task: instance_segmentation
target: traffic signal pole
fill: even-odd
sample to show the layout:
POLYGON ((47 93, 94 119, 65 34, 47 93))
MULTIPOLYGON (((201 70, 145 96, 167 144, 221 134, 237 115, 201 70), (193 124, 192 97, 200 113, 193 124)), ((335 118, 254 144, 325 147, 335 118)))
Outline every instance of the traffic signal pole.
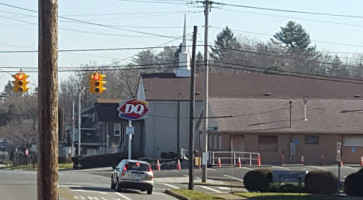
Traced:
POLYGON ((58 0, 38 0, 38 20, 39 24, 38 41, 38 111, 39 115, 38 120, 38 156, 37 191, 37 200, 58 200, 58 64, 58 30, 57 26, 58 6, 58 0))

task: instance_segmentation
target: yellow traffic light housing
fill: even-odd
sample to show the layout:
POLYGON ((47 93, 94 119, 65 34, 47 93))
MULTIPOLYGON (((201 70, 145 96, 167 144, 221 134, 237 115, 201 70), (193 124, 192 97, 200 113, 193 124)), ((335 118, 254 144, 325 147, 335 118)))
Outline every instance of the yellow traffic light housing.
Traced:
POLYGON ((106 81, 102 80, 106 77, 106 75, 96 72, 94 73, 92 73, 89 78, 90 78, 89 85, 90 86, 89 89, 92 94, 99 94, 103 93, 106 89, 104 86, 105 83, 106 85, 106 81))
POLYGON ((14 86, 13 87, 13 91, 17 93, 23 93, 27 92, 29 88, 28 89, 27 84, 30 82, 26 79, 30 76, 22 72, 20 72, 12 76, 14 77, 15 81, 13 81, 14 86))

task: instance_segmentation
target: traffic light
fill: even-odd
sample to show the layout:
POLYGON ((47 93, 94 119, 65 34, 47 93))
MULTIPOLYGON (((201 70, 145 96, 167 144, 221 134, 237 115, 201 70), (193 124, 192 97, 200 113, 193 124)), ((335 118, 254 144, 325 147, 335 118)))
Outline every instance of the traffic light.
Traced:
POLYGON ((12 76, 15 78, 15 81, 13 81, 14 86, 13 87, 13 91, 17 93, 26 93, 29 88, 28 89, 27 85, 29 82, 28 83, 27 78, 30 76, 22 72, 20 72, 12 76))
POLYGON ((96 72, 94 73, 92 73, 89 78, 90 78, 89 84, 90 88, 89 89, 92 94, 99 94, 103 93, 106 89, 104 86, 105 83, 106 85, 106 81, 102 80, 106 77, 106 75, 96 72))

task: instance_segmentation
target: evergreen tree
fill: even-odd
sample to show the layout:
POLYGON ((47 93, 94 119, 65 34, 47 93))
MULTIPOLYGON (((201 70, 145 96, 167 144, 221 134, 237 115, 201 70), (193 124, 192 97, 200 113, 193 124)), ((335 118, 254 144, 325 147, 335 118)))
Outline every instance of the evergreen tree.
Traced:
POLYGON ((349 76, 349 71, 346 66, 345 66, 341 60, 338 55, 335 55, 335 56, 332 62, 331 68, 329 70, 329 75, 334 76, 340 76, 344 77, 349 76))
POLYGON ((224 29, 218 34, 216 39, 214 43, 215 43, 213 47, 211 47, 211 53, 210 55, 212 60, 217 60, 219 61, 226 60, 233 54, 233 50, 230 49, 239 49, 241 48, 241 44, 239 43, 232 30, 231 30, 228 26, 224 29))
POLYGON ((14 93, 12 89, 13 87, 10 81, 8 81, 8 83, 4 86, 4 90, 1 94, 1 96, 5 97, 9 97, 13 95, 14 93))
POLYGON ((275 34, 271 40, 273 43, 282 45, 291 53, 303 53, 307 55, 315 55, 316 53, 316 48, 315 46, 311 46, 311 42, 309 34, 306 31, 302 26, 302 25, 296 23, 292 21, 289 21, 286 26, 287 27, 281 27, 281 30, 275 34))
POLYGON ((144 50, 135 55, 135 56, 132 60, 135 64, 142 65, 150 65, 154 63, 156 63, 156 55, 151 51, 153 50, 144 50))

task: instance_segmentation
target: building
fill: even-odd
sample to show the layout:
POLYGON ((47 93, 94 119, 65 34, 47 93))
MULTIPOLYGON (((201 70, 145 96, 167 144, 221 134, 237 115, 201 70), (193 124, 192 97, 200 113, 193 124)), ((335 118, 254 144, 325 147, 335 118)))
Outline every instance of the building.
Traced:
MULTIPOLYGON (((286 163, 300 163, 303 155, 305 163, 318 164, 323 163, 335 163, 337 150, 337 142, 343 142, 342 155, 343 162, 359 163, 363 152, 363 126, 361 122, 363 118, 363 102, 360 96, 362 92, 360 81, 343 81, 331 79, 314 79, 303 77, 294 77, 275 75, 251 74, 210 74, 210 93, 209 110, 211 118, 209 124, 209 151, 236 151, 259 152, 263 163, 277 164, 282 162, 282 156, 286 163)), ((177 152, 188 145, 189 88, 190 78, 184 77, 178 77, 173 74, 143 74, 140 79, 136 98, 146 100, 150 105, 149 117, 144 120, 145 141, 145 156, 158 157, 163 151, 172 151, 177 152)), ((202 88, 204 78, 199 73, 196 77, 196 118, 202 107, 201 98, 203 94, 202 88)), ((196 148, 201 148, 200 132, 196 132, 196 148)))
MULTIPOLYGON (((298 163, 303 162, 307 164, 327 164, 336 163, 337 155, 337 143, 342 142, 341 158, 343 162, 354 163, 360 163, 360 159, 363 154, 363 102, 360 97, 363 92, 361 80, 347 80, 328 78, 255 74, 248 73, 240 74, 209 74, 209 125, 208 150, 213 151, 233 151, 256 152, 260 153, 262 162, 267 164, 298 163)), ((173 152, 180 155, 183 148, 188 148, 189 134, 189 120, 190 76, 189 55, 186 43, 186 35, 184 29, 183 49, 179 56, 179 68, 172 73, 164 73, 142 74, 139 78, 135 99, 148 101, 149 111, 145 119, 132 122, 135 127, 135 134, 132 141, 132 152, 143 157, 159 158, 163 152, 173 152)), ((125 131, 128 121, 118 117, 118 103, 122 100, 99 100, 95 105, 95 130, 100 139, 101 152, 111 152, 126 151, 128 143, 125 131)), ((203 74, 196 74, 195 107, 194 119, 201 117, 204 80, 203 74)), ((194 134, 195 149, 201 152, 203 145, 200 127, 196 127, 194 134)))

